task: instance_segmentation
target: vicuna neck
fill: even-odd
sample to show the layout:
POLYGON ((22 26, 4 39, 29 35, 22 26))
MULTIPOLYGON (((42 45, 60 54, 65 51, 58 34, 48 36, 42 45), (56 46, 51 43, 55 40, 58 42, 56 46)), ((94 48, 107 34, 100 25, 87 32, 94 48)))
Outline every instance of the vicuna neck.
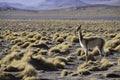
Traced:
POLYGON ((82 32, 80 31, 78 32, 79 38, 79 40, 82 41, 83 37, 82 36, 82 32))

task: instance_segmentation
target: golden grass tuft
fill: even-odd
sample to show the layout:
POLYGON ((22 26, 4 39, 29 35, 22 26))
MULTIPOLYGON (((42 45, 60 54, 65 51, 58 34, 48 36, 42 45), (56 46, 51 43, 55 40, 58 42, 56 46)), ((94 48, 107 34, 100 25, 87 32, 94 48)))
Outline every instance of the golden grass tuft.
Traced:
POLYGON ((65 54, 69 53, 69 47, 72 45, 70 43, 64 42, 63 43, 58 45, 57 47, 60 49, 61 53, 65 54))
POLYGON ((59 48, 57 47, 54 47, 50 48, 47 54, 50 56, 55 55, 53 54, 57 54, 61 52, 59 48))
POLYGON ((27 41, 31 43, 33 43, 37 40, 34 38, 27 38, 27 41))
POLYGON ((56 40, 56 42, 63 43, 61 42, 65 42, 64 41, 63 37, 58 37, 56 40))
POLYGON ((120 51, 120 45, 118 45, 115 49, 116 51, 120 51))
POLYGON ((61 73, 61 77, 67 76, 69 72, 66 70, 62 70, 61 73))
POLYGON ((4 57, 2 60, 4 64, 10 64, 15 58, 16 60, 16 56, 18 55, 18 52, 14 51, 4 57))
POLYGON ((38 34, 33 37, 37 40, 40 40, 41 39, 41 35, 39 34, 38 34))
POLYGON ((120 39, 120 33, 117 33, 114 39, 120 39))
POLYGON ((111 54, 110 48, 105 48, 107 49, 104 49, 105 54, 107 55, 111 54))
POLYGON ((75 53, 79 56, 83 56, 85 54, 83 48, 78 48, 75 53))
POLYGON ((20 50, 20 47, 16 45, 13 45, 11 49, 11 51, 15 51, 20 50))
POLYGON ((47 45, 46 41, 41 41, 38 43, 30 44, 29 48, 30 47, 41 48, 45 49, 49 49, 48 45, 47 45))
POLYGON ((69 49, 70 45, 69 43, 64 42, 60 44, 58 44, 58 45, 53 47, 49 49, 48 54, 50 56, 52 56, 54 54, 68 54, 69 53, 69 49))
POLYGON ((98 48, 94 48, 92 52, 90 53, 94 55, 92 56, 96 56, 100 55, 99 50, 98 52, 98 48))
POLYGON ((107 33, 105 34, 104 32, 104 37, 113 38, 117 35, 115 34, 111 34, 107 33))
POLYGON ((85 33, 84 37, 90 38, 88 37, 93 36, 94 36, 96 35, 91 32, 87 33, 85 33))
POLYGON ((38 53, 38 54, 42 55, 46 55, 48 51, 48 50, 41 49, 38 53))
POLYGON ((120 40, 118 39, 114 39, 107 41, 104 47, 107 48, 111 48, 109 49, 113 48, 113 50, 116 46, 120 45, 120 40))
POLYGON ((79 38, 75 36, 72 36, 71 41, 71 42, 75 43, 79 43, 79 38))
POLYGON ((76 36, 72 34, 71 35, 67 35, 69 36, 65 39, 72 42, 73 43, 79 43, 79 39, 78 36, 76 36))
POLYGON ((25 66, 24 70, 20 73, 20 76, 28 77, 31 76, 36 76, 36 69, 30 64, 28 62, 25 66))
POLYGON ((100 69, 101 70, 105 70, 112 66, 113 64, 113 63, 108 61, 107 59, 103 58, 100 62, 99 70, 100 69))
POLYGON ((47 69, 50 70, 56 70, 56 66, 54 65, 52 60, 48 60, 41 55, 36 55, 38 56, 33 56, 33 59, 36 61, 34 62, 38 64, 37 65, 33 63, 31 64, 35 65, 36 68, 39 69, 42 67, 44 67, 47 71, 47 69))
MULTIPOLYGON (((88 53, 88 60, 95 60, 94 57, 94 55, 90 53, 89 55, 88 53)), ((86 55, 85 54, 77 58, 79 60, 86 60, 86 55)))
POLYGON ((21 39, 14 39, 16 40, 11 40, 11 44, 14 45, 18 43, 19 42, 21 42, 21 39))
POLYGON ((29 77, 25 77, 22 79, 27 80, 38 80, 35 76, 31 76, 29 77))
POLYGON ((120 57, 117 62, 117 63, 120 67, 120 57))
POLYGON ((80 68, 76 71, 78 71, 78 74, 85 75, 89 75, 90 73, 88 69, 82 69, 80 68))
POLYGON ((14 60, 3 70, 5 71, 12 72, 16 72, 21 71, 25 68, 24 65, 21 65, 22 62, 19 60, 14 60), (18 63, 19 63, 19 64, 18 65, 18 63))
POLYGON ((27 48, 30 44, 30 42, 26 42, 20 46, 23 48, 27 48))
POLYGON ((27 38, 33 38, 35 34, 33 33, 29 33, 27 36, 27 38))
POLYGON ((60 37, 59 33, 55 33, 53 36, 53 41, 56 41, 57 38, 60 37))
POLYGON ((53 61, 54 63, 54 61, 58 61, 62 62, 67 63, 67 59, 64 57, 60 56, 56 56, 53 61))
POLYGON ((77 70, 78 74, 87 75, 91 74, 90 73, 88 68, 92 65, 91 63, 93 62, 89 61, 86 63, 86 62, 78 66, 77 70))
POLYGON ((56 56, 53 60, 53 62, 57 68, 64 68, 67 63, 67 59, 63 57, 59 56, 56 56))
POLYGON ((56 67, 57 68, 64 68, 66 64, 63 62, 58 61, 54 61, 54 63, 53 63, 56 67))

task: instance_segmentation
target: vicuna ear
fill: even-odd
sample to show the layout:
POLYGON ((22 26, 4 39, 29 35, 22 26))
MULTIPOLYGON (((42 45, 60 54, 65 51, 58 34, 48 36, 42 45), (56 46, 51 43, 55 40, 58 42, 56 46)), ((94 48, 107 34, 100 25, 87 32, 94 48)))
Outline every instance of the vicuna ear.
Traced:
POLYGON ((80 27, 77 27, 76 31, 79 31, 80 30, 82 25, 78 26, 80 27))

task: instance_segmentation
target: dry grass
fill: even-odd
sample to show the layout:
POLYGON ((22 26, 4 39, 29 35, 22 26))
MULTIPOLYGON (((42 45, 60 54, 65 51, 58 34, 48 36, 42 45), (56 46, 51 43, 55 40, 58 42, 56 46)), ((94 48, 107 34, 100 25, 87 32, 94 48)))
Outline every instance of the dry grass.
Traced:
POLYGON ((27 48, 30 44, 30 42, 26 42, 20 46, 23 48, 27 48))
POLYGON ((85 54, 83 48, 78 48, 75 53, 79 56, 83 56, 85 54))
POLYGON ((120 65, 120 59, 119 57, 118 62, 117 64, 120 65))
POLYGON ((100 69, 101 70, 105 70, 112 66, 113 64, 113 63, 108 61, 107 59, 103 58, 100 62, 99 70, 100 69))
POLYGON ((113 39, 108 41, 107 41, 105 45, 105 48, 113 48, 113 49, 120 44, 120 40, 118 39, 113 39))
POLYGON ((24 69, 20 74, 21 76, 25 76, 23 78, 27 77, 36 76, 36 70, 32 65, 28 64, 27 63, 24 69))
POLYGON ((91 65, 91 61, 86 62, 88 63, 84 63, 78 66, 77 70, 78 74, 86 75, 90 74, 89 69, 88 69, 91 65))
MULTIPOLYGON (((9 42, 10 40, 10 53, 9 53, 1 60, 0 61, 0 65, 3 64, 5 65, 3 69, 3 71, 7 72, 14 72, 19 73, 19 76, 24 80, 37 80, 36 77, 36 70, 49 71, 55 71, 60 68, 61 72, 61 74, 60 72, 61 77, 75 75, 87 75, 91 74, 91 71, 97 71, 102 70, 100 71, 106 70, 114 64, 106 59, 103 59, 99 62, 89 61, 86 63, 80 64, 77 69, 77 71, 69 72, 71 71, 63 69, 67 67, 69 69, 68 66, 74 66, 74 65, 69 65, 69 63, 74 63, 74 61, 85 60, 85 54, 83 49, 79 47, 79 43, 78 45, 79 40, 77 35, 74 34, 75 27, 72 27, 80 24, 84 25, 82 32, 84 37, 95 37, 96 35, 102 37, 106 39, 105 49, 105 53, 108 54, 107 58, 112 53, 110 49, 115 50, 119 52, 120 50, 120 40, 119 28, 120 22, 118 21, 107 21, 103 20, 99 21, 99 20, 94 21, 88 20, 89 21, 83 20, 8 20, 0 20, 0 26, 2 26, 0 34, 0 38, 5 39, 9 42), (79 58, 78 60, 76 59, 79 58)), ((95 57, 95 59, 99 56, 99 52, 95 47, 89 54, 89 60, 93 60, 95 57)), ((120 61, 118 58, 118 65, 120 65, 120 61)), ((0 39, 1 45, 6 42, 1 42, 1 39, 0 39)), ((1 76, 5 77, 4 74, 0 75, 1 80, 1 76)), ((75 68, 77 64, 75 62, 75 64, 75 68)))
POLYGON ((61 73, 61 77, 67 76, 68 75, 68 71, 66 70, 62 70, 61 73))
POLYGON ((118 45, 115 49, 116 51, 120 51, 120 45, 118 45))
POLYGON ((53 64, 58 68, 64 68, 67 62, 67 59, 63 57, 59 56, 56 56, 53 60, 53 64))
POLYGON ((70 45, 69 43, 64 42, 60 44, 49 49, 48 54, 50 56, 56 54, 68 54, 69 53, 69 49, 70 45))

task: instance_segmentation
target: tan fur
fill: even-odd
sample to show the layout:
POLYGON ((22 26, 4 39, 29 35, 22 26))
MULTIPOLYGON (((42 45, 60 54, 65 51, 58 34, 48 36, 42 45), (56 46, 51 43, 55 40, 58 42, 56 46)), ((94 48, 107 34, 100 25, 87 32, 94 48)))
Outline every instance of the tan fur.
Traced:
POLYGON ((100 56, 105 55, 103 48, 103 47, 105 43, 105 41, 101 38, 96 38, 98 37, 94 38, 83 38, 81 30, 81 24, 76 30, 78 33, 79 37, 79 41, 81 46, 84 50, 86 55, 86 61, 88 61, 88 50, 93 48, 97 47, 100 54, 100 56))

